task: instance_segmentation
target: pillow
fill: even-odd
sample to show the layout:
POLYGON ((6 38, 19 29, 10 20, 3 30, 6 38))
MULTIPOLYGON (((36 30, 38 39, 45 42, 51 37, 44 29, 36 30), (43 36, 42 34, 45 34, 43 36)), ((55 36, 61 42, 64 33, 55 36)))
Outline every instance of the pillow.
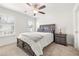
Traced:
POLYGON ((48 27, 44 27, 43 33, 44 32, 51 32, 51 29, 48 27))
POLYGON ((38 32, 43 32, 44 29, 39 28, 37 31, 38 32))

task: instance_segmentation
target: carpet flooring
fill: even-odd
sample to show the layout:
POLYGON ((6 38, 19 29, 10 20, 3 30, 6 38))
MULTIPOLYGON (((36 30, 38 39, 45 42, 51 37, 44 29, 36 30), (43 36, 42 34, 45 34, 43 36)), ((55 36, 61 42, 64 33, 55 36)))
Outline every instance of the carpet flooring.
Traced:
MULTIPOLYGON (((53 43, 48 46, 49 47, 44 48, 44 56, 79 56, 79 51, 74 48, 71 46, 65 46, 53 43)), ((14 43, 12 44, 0 47, 0 56, 28 56, 25 52, 16 46, 16 43, 14 43)))

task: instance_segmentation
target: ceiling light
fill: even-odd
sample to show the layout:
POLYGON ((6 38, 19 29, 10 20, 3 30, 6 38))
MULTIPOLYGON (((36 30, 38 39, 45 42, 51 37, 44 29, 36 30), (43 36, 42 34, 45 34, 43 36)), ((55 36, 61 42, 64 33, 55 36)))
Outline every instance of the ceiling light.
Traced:
POLYGON ((34 10, 33 11, 34 13, 38 13, 38 11, 34 10))

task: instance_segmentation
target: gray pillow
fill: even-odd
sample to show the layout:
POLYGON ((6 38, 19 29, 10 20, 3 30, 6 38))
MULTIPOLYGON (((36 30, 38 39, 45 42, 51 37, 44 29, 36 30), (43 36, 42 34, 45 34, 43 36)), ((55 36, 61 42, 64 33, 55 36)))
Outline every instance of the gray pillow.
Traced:
POLYGON ((36 31, 39 32, 43 32, 43 29, 40 29, 40 28, 36 31))

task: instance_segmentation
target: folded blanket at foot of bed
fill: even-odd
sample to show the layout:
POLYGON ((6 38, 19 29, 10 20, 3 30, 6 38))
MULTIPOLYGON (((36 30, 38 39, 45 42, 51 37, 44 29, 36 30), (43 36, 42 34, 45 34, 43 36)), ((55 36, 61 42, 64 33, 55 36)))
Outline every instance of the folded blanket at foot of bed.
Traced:
POLYGON ((18 38, 24 41, 25 43, 26 41, 29 45, 29 47, 30 45, 33 51, 36 55, 43 55, 43 48, 50 44, 52 41, 53 43, 53 34, 52 33, 48 33, 38 32, 29 32, 25 33, 21 33, 18 38))

